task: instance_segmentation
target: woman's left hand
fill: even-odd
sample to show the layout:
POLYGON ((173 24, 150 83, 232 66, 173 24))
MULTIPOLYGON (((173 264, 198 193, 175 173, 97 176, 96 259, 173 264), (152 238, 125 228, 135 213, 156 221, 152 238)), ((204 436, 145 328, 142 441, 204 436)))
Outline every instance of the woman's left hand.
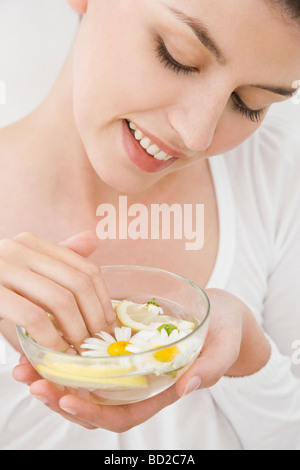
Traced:
POLYGON ((141 402, 128 405, 107 406, 94 404, 80 397, 73 395, 48 381, 41 378, 29 363, 25 356, 21 356, 20 363, 14 370, 13 374, 15 379, 30 386, 30 393, 43 402, 52 410, 60 414, 67 419, 89 429, 103 428, 115 432, 124 432, 146 421, 161 410, 194 390, 212 387, 225 375, 235 377, 251 375, 264 367, 270 358, 270 345, 263 331, 258 324, 248 306, 239 299, 225 291, 217 289, 206 289, 211 305, 211 314, 209 330, 204 347, 200 355, 191 368, 180 378, 178 382, 167 390, 156 396, 141 402))

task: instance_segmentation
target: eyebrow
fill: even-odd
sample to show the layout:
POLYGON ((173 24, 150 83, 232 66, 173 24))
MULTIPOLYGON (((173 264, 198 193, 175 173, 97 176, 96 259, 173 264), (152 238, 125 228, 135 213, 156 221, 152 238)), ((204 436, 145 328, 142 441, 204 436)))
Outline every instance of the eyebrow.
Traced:
MULTIPOLYGON (((195 35, 199 40, 216 58, 218 62, 222 65, 226 65, 226 60, 224 55, 216 43, 216 41, 212 38, 207 29, 199 19, 195 18, 189 16, 183 12, 173 7, 166 5, 166 8, 182 22, 191 28, 195 35)), ((271 86, 259 85, 251 85, 251 87, 260 89, 264 90, 287 97, 292 97, 296 92, 295 88, 275 87, 271 86)))
POLYGON ((251 87, 258 88, 264 90, 287 97, 291 97, 298 91, 294 88, 274 87, 271 86, 257 85, 251 85, 251 87))
POLYGON ((226 60, 220 49, 215 42, 204 25, 197 19, 189 16, 173 7, 166 6, 169 11, 182 22, 191 28, 195 35, 199 40, 216 58, 220 63, 225 64, 226 60))

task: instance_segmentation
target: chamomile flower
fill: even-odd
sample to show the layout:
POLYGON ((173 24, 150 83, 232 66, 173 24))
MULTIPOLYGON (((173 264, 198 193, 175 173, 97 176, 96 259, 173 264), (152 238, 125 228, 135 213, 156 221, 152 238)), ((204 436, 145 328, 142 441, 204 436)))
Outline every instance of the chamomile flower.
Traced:
MULTIPOLYGON (((143 330, 137 333, 133 336, 131 340, 131 344, 126 346, 126 350, 134 353, 138 353, 151 350, 160 348, 164 346, 170 345, 185 336, 176 329, 175 329, 169 334, 166 329, 162 328, 161 330, 143 330)), ((154 354, 157 354, 157 359, 163 362, 168 362, 174 358, 179 352, 177 346, 170 346, 170 348, 165 349, 162 353, 160 358, 159 352, 154 354)))
POLYGON ((184 338, 188 333, 184 331, 180 331, 176 328, 172 330, 167 328, 152 330, 144 330, 137 333, 131 338, 131 344, 126 347, 126 350, 135 353, 135 364, 138 370, 158 375, 174 373, 185 366, 190 362, 193 352, 189 344, 175 343, 184 338), (149 350, 149 354, 136 354, 149 350))
POLYGON ((184 320, 170 319, 166 318, 170 321, 166 322, 156 322, 152 323, 149 325, 149 329, 161 331, 161 330, 165 330, 168 334, 169 335, 174 331, 181 333, 181 337, 185 336, 189 334, 194 330, 195 326, 195 324, 184 320))
POLYGON ((130 351, 126 350, 127 346, 131 344, 128 340, 131 340, 132 333, 131 329, 127 327, 122 327, 120 328, 116 327, 114 332, 114 336, 110 335, 111 334, 102 331, 96 335, 101 339, 95 338, 87 338, 81 346, 81 349, 86 349, 87 351, 81 352, 81 356, 91 357, 116 356, 121 355, 130 354, 130 351))
POLYGON ((164 311, 162 307, 158 304, 155 298, 152 299, 152 300, 146 303, 139 306, 138 309, 140 309, 147 308, 147 309, 150 314, 159 315, 164 315, 164 311))

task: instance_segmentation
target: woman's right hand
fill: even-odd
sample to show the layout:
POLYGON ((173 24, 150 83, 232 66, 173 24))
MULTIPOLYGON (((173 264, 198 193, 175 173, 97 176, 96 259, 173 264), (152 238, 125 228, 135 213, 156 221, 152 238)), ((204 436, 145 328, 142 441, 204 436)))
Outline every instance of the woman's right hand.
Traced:
POLYGON ((83 232, 59 244, 54 243, 29 233, 22 233, 11 239, 0 239, 0 319, 6 319, 25 328, 38 344, 62 352, 69 350, 71 344, 77 349, 85 338, 114 324, 115 316, 102 275, 100 267, 86 258, 97 249, 99 240, 93 232, 83 232), (48 315, 53 314, 64 337, 60 335, 48 315))

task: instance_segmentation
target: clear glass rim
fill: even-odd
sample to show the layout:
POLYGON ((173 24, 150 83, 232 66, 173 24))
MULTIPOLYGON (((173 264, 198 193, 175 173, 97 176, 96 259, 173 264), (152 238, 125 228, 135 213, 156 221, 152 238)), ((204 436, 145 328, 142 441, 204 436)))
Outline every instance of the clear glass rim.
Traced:
POLYGON ((171 346, 179 344, 190 338, 198 331, 200 330, 207 321, 210 315, 210 302, 208 297, 204 290, 193 281, 183 276, 160 268, 156 268, 134 265, 107 265, 105 266, 101 266, 101 270, 120 269, 128 269, 136 271, 149 271, 168 275, 186 282, 197 291, 204 298, 207 303, 207 311, 205 316, 201 323, 190 333, 182 338, 167 345, 134 354, 130 353, 118 356, 108 356, 90 357, 65 353, 53 350, 40 345, 29 337, 23 332, 24 328, 16 324, 18 334, 22 336, 25 341, 41 351, 73 360, 71 362, 81 362, 88 361, 90 365, 97 364, 100 360, 112 361, 116 360, 116 363, 124 358, 132 358, 132 356, 139 356, 164 350, 171 347, 171 346))

